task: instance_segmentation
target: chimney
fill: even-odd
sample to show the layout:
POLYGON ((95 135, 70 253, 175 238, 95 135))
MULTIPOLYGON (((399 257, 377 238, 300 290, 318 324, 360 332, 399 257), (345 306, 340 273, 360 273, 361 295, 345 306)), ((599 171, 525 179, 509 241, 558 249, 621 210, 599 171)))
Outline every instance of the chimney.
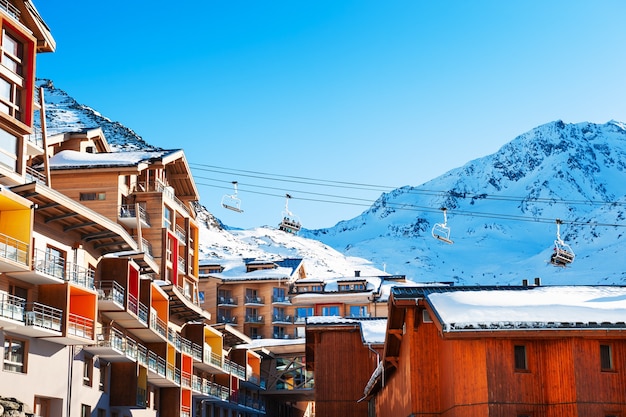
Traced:
POLYGON ((528 279, 523 279, 522 282, 522 286, 527 287, 529 282, 528 279))
POLYGON ((354 271, 355 277, 360 277, 360 272, 359 270, 356 270, 354 271))
POLYGON ((535 277, 534 280, 534 285, 537 286, 541 286, 541 281, 540 277, 535 277))

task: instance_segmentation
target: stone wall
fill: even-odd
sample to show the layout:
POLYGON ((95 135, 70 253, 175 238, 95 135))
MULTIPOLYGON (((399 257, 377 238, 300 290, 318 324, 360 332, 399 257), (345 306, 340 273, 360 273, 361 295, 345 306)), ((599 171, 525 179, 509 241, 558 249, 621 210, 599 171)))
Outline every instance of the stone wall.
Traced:
POLYGON ((28 405, 14 398, 4 397, 0 396, 0 417, 33 417, 34 415, 32 411, 28 405))

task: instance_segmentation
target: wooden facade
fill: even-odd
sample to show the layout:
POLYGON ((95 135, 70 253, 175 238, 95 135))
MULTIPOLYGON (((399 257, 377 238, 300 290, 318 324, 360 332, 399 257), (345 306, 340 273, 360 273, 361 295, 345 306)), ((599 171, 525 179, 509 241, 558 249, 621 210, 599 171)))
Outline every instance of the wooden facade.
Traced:
MULTIPOLYGON (((332 320, 325 321, 321 316, 308 321, 306 331, 307 340, 306 345, 306 360, 307 368, 315 373, 315 405, 317 414, 332 417, 368 417, 368 402, 364 400, 363 389, 377 365, 383 346, 382 342, 370 343, 364 340, 360 325, 370 319, 332 320)), ((384 319, 374 319, 385 323, 384 319)))
POLYGON ((377 416, 508 416, 556 417, 575 416, 617 416, 626 413, 626 340, 624 323, 605 324, 602 328, 586 327, 579 323, 565 324, 563 328, 554 323, 534 327, 491 330, 474 328, 455 331, 447 329, 423 291, 416 291, 412 294, 395 292, 390 303, 390 312, 384 358, 384 372, 367 394, 370 402, 377 416))

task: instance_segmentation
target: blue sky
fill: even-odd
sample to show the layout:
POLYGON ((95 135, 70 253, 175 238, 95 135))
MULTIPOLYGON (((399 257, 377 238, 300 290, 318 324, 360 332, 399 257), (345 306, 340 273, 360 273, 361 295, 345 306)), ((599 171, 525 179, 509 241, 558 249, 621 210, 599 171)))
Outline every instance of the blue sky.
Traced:
POLYGON ((456 1, 302 0, 278 1, 192 0, 180 3, 134 1, 34 0, 57 42, 57 52, 39 56, 37 72, 80 102, 134 130, 150 144, 165 148, 183 148, 192 167, 203 205, 228 225, 243 228, 277 224, 285 204, 285 192, 293 196, 288 206, 306 228, 323 228, 358 215, 385 190, 423 183, 469 161, 493 153, 515 137, 539 125, 559 119, 568 123, 626 121, 625 1, 456 1), (219 206, 223 194, 232 194, 231 181, 238 181, 243 213, 237 214, 219 206))

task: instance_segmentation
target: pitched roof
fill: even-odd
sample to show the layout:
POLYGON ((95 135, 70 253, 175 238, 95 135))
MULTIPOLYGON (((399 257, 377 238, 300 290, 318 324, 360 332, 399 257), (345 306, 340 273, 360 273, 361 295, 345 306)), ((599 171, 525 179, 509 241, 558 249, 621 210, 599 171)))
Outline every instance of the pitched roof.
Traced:
POLYGON ((431 306, 444 332, 514 330, 626 328, 626 287, 620 286, 523 286, 453 287, 399 287, 392 290, 394 299, 422 298, 431 306))

